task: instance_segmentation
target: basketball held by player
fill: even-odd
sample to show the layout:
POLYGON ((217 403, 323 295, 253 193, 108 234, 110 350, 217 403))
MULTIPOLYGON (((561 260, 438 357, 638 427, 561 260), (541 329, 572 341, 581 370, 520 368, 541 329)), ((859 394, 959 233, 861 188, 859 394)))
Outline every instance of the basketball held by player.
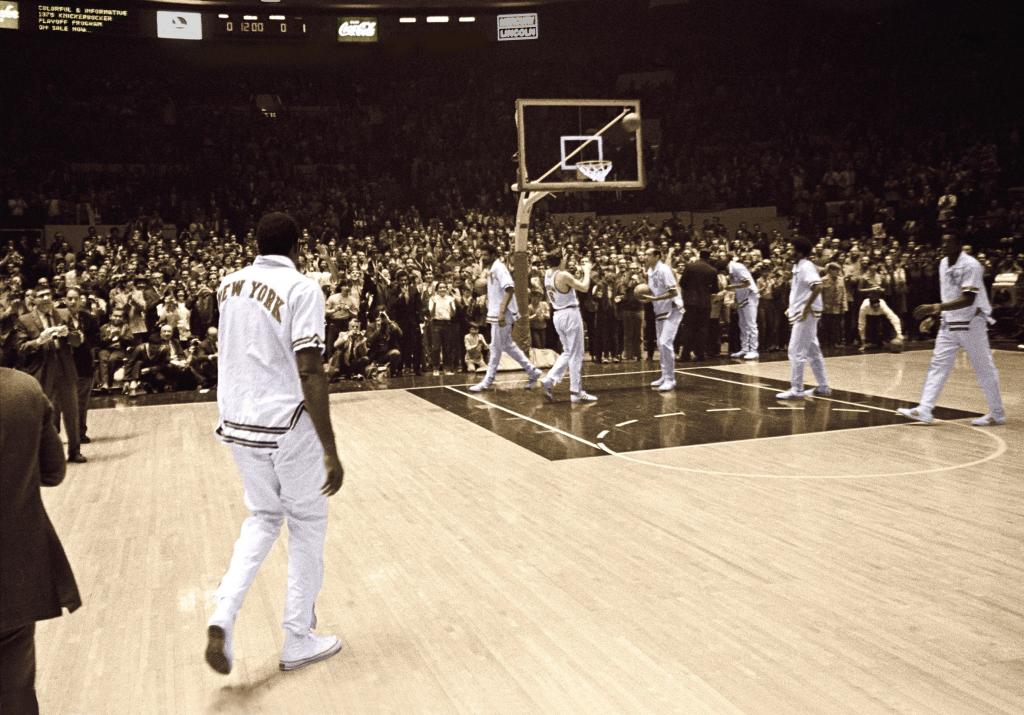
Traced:
POLYGON ((544 278, 545 293, 552 307, 554 326, 562 345, 562 351, 547 375, 540 381, 545 397, 550 401, 554 400, 553 388, 561 381, 567 369, 570 376, 570 398, 572 403, 594 402, 598 399, 582 389, 582 371, 584 351, 584 327, 577 292, 589 292, 591 283, 591 265, 588 259, 582 261, 583 279, 578 281, 567 269, 565 256, 560 248, 547 254, 546 259, 547 268, 544 278))
POLYGON ((652 388, 662 392, 672 391, 676 388, 675 371, 675 354, 674 341, 683 317, 683 303, 673 271, 662 260, 662 254, 660 248, 652 247, 645 251, 645 261, 648 269, 646 291, 641 290, 641 285, 633 292, 640 301, 652 303, 654 307, 656 340, 660 358, 661 376, 651 383, 652 388))

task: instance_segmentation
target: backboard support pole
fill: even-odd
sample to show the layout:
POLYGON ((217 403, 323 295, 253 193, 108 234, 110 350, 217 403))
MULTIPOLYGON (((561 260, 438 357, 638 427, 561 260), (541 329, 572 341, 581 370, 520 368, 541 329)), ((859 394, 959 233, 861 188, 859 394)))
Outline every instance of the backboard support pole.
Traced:
POLYGON ((530 218, 533 206, 542 199, 549 195, 549 192, 524 192, 519 194, 514 235, 512 264, 515 278, 515 293, 521 317, 516 323, 513 329, 513 337, 517 344, 528 354, 531 347, 531 334, 528 316, 529 310, 529 290, 530 258, 528 241, 530 218))

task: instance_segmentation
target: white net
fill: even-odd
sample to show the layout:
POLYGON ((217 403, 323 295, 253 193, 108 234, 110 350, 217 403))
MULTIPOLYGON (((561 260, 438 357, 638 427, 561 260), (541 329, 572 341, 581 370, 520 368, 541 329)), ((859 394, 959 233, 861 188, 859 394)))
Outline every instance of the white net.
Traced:
POLYGON ((602 182, 606 179, 612 168, 612 161, 602 159, 600 160, 581 161, 576 164, 577 172, 591 181, 602 182))

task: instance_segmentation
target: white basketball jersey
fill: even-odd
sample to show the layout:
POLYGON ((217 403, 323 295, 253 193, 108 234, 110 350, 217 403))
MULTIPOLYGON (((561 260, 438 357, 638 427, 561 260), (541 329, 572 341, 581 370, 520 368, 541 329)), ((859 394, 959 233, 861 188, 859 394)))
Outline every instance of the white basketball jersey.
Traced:
POLYGON ((275 449, 279 438, 293 428, 302 414, 304 399, 295 353, 306 348, 324 349, 325 301, 317 282, 299 273, 287 257, 276 255, 258 256, 252 265, 222 278, 218 294, 220 313, 219 325, 218 404, 221 419, 216 432, 222 441, 252 448, 275 449))
POLYGON ((545 274, 544 283, 547 296, 552 307, 553 311, 561 310, 567 308, 578 308, 579 304, 576 292, 574 288, 570 287, 569 291, 564 293, 558 291, 555 284, 555 276, 557 271, 548 269, 545 274))

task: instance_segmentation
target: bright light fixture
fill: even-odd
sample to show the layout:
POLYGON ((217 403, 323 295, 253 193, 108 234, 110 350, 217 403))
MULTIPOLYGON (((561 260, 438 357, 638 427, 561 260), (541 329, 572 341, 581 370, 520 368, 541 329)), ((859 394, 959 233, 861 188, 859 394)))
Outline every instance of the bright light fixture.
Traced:
POLYGON ((281 21, 286 20, 286 16, 282 15, 270 15, 268 19, 273 20, 281 21))
POLYGON ((476 21, 476 18, 472 16, 459 16, 459 23, 471 23, 476 21))
POLYGON ((229 19, 229 15, 227 14, 225 14, 221 13, 223 14, 218 14, 218 18, 221 19, 229 19))
POLYGON ((254 15, 244 15, 242 19, 247 20, 253 21, 258 20, 258 16, 254 15))
POLYGON ((402 24, 411 24, 416 23, 417 19, 414 17, 400 17, 398 21, 402 24))
POLYGON ((427 16, 427 23, 449 23, 449 16, 427 16))

